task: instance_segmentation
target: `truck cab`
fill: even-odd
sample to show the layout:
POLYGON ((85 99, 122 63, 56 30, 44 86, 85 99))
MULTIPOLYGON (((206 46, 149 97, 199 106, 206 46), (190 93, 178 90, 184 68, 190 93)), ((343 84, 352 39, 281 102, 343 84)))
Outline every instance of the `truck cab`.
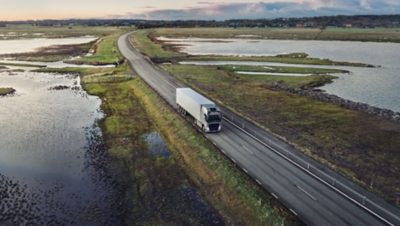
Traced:
POLYGON ((217 107, 213 106, 208 106, 210 107, 204 106, 202 108, 204 120, 206 123, 203 124, 203 131, 206 132, 220 132, 221 129, 222 115, 220 111, 217 107), (204 124, 208 126, 204 127, 204 124))

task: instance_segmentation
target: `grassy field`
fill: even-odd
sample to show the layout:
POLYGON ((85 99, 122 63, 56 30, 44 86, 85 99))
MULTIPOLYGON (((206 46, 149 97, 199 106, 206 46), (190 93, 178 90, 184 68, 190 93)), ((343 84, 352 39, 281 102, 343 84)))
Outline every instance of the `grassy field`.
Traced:
POLYGON ((104 37, 94 46, 95 52, 93 55, 89 56, 85 56, 78 59, 72 60, 68 60, 65 62, 76 64, 102 65, 113 64, 120 64, 123 62, 123 58, 121 54, 119 52, 117 45, 117 41, 119 36, 125 32, 123 32, 119 31, 118 33, 104 37))
POLYGON ((323 30, 319 29, 300 29, 288 28, 286 29, 270 28, 197 28, 166 28, 162 29, 157 29, 153 36, 178 37, 189 37, 212 38, 252 38, 275 39, 300 40, 332 40, 355 41, 368 41, 391 42, 400 42, 400 29, 386 29, 380 28, 376 29, 328 28, 323 30))
POLYGON ((90 26, 71 26, 49 27, 40 26, 22 25, 10 25, 6 27, 0 27, 0 40, 3 39, 19 39, 42 38, 61 38, 76 37, 90 35, 100 37, 110 35, 115 33, 120 32, 121 28, 108 26, 107 27, 99 26, 94 27, 90 26))
POLYGON ((0 86, 0 96, 4 96, 12 94, 15 92, 15 89, 11 88, 1 88, 0 86))
MULTIPOLYGON (((182 65, 163 65, 162 67, 182 81, 210 97, 219 103, 254 121, 260 125, 285 138, 291 143, 295 144, 307 154, 323 162, 372 191, 376 192, 388 200, 399 205, 397 195, 400 186, 398 178, 400 169, 396 166, 400 165, 400 125, 392 122, 383 120, 355 111, 346 109, 332 104, 320 102, 311 98, 299 96, 271 89, 268 78, 249 79, 248 76, 237 76, 214 67, 182 65)), ((285 78, 282 82, 299 87, 298 81, 294 81, 295 78, 285 78)))
POLYGON ((143 53, 153 58, 164 58, 181 57, 185 55, 172 51, 165 50, 161 44, 159 43, 155 43, 153 39, 152 41, 149 37, 150 30, 137 30, 134 35, 130 37, 132 43, 134 43, 137 48, 143 53))

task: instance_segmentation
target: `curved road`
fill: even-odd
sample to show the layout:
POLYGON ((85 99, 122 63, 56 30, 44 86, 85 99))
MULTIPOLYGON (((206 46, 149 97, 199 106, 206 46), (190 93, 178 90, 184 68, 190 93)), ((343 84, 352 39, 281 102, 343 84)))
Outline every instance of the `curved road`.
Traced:
MULTIPOLYGON (((400 213, 399 209, 388 204, 379 198, 367 192, 333 172, 303 155, 292 147, 260 128, 222 108, 224 114, 223 131, 218 134, 207 134, 206 137, 212 142, 229 158, 246 173, 262 186, 304 222, 309 225, 400 225, 400 213)), ((128 39, 129 33, 121 37, 118 42, 119 49, 139 76, 170 104, 175 107, 175 88, 186 86, 155 65, 147 58, 134 49, 128 39)))

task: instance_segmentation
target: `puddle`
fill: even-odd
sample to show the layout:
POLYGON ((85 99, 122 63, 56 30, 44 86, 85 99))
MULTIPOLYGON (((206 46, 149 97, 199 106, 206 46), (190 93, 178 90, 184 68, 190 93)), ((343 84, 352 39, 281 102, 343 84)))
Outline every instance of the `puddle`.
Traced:
POLYGON ((146 141, 148 149, 149 152, 153 155, 165 157, 167 158, 171 156, 171 154, 164 141, 160 134, 156 132, 152 132, 147 134, 146 134, 143 136, 145 141, 146 141))

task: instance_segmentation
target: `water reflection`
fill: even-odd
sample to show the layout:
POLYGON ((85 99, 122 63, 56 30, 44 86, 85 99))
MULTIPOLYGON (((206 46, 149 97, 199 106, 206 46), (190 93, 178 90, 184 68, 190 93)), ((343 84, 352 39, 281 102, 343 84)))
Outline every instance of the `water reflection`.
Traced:
POLYGON ((0 87, 14 87, 17 91, 16 96, 0 98, 0 170, 1 178, 0 194, 2 198, 0 204, 0 222, 8 222, 14 224, 22 224, 26 222, 39 225, 52 224, 67 224, 94 225, 112 223, 118 223, 118 201, 120 191, 107 166, 108 161, 103 148, 100 132, 94 123, 103 116, 99 110, 101 102, 99 98, 89 95, 79 86, 79 77, 43 73, 19 72, 12 76, 2 71, 0 75, 0 87), (79 89, 51 90, 49 88, 60 85, 73 86, 79 89))

